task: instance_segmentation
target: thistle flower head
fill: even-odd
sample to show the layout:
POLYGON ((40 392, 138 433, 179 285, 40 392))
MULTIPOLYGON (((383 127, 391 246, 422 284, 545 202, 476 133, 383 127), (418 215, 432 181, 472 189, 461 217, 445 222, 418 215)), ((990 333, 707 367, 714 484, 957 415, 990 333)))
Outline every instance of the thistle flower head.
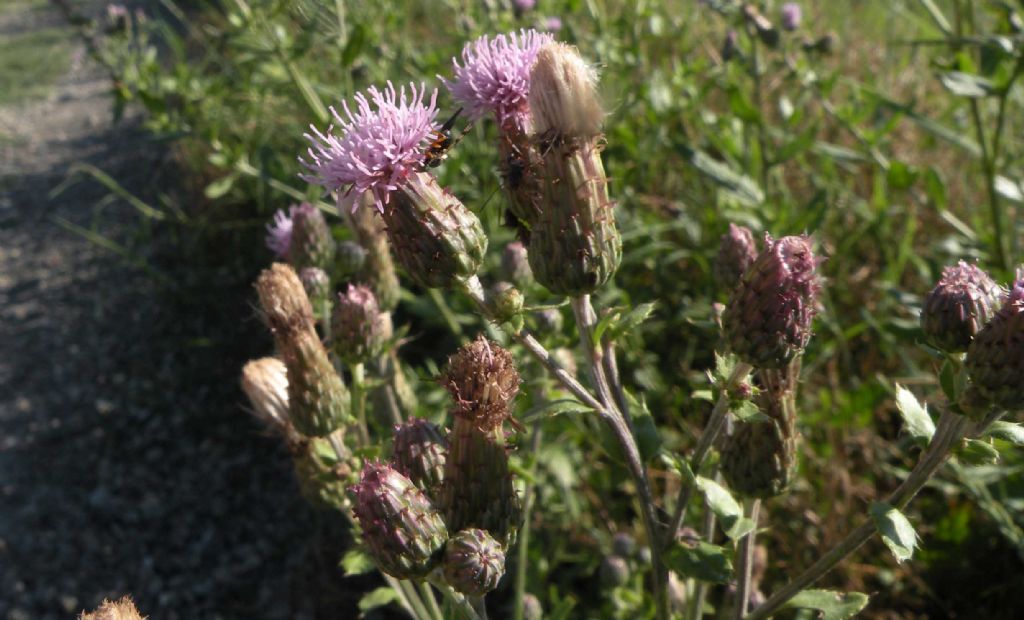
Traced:
POLYGON ((543 46, 537 53, 530 80, 529 106, 533 115, 534 129, 538 135, 552 134, 559 137, 593 137, 599 134, 604 114, 597 92, 597 72, 584 61, 575 47, 563 43, 551 42, 543 46))
POLYGON ((265 423, 285 433, 290 428, 288 386, 287 372, 285 364, 275 357, 267 357, 250 361, 242 369, 241 386, 252 406, 254 415, 265 423))
POLYGON ((292 205, 287 212, 283 210, 276 211, 271 222, 266 225, 267 235, 265 239, 266 246, 279 258, 286 259, 289 253, 293 227, 293 218, 295 212, 301 205, 292 205))
POLYGON ((487 531, 476 528, 469 528, 460 531, 451 537, 446 546, 443 564, 443 571, 447 582, 457 591, 470 596, 482 596, 496 588, 505 570, 505 554, 499 542, 487 531))
POLYGON ((733 291, 723 316, 723 325, 732 350, 745 362, 760 368, 779 368, 784 366, 806 347, 811 335, 811 324, 816 313, 816 302, 820 287, 817 271, 819 260, 813 253, 810 237, 805 236, 791 236, 776 240, 766 235, 765 248, 757 257, 733 291))
POLYGON ((951 353, 966 351, 974 337, 988 321, 997 308, 1001 291, 998 285, 982 270, 975 265, 960 261, 958 265, 945 268, 941 279, 925 299, 921 313, 921 324, 923 332, 930 343, 940 350, 951 353))
POLYGON ((334 351, 342 361, 351 364, 364 363, 379 355, 393 334, 390 314, 381 312, 375 296, 370 288, 362 285, 350 285, 345 292, 339 294, 333 309, 331 327, 334 351))
POLYGON ((140 614, 136 608, 130 596, 126 596, 115 602, 106 599, 101 606, 91 613, 84 613, 80 616, 80 620, 146 620, 140 614))
POLYGON ((793 31, 799 28, 802 18, 802 8, 797 2, 789 2, 782 5, 780 10, 781 24, 783 29, 789 31, 793 31))
POLYGON ((1017 278, 1002 301, 1002 305, 987 324, 980 330, 970 344, 965 360, 967 370, 972 386, 978 393, 981 400, 986 401, 993 407, 1014 411, 1024 410, 1024 319, 1024 269, 1017 271, 1017 278))
POLYGON ((520 380, 511 353, 496 343, 481 336, 477 340, 465 345, 449 358, 447 372, 440 380, 455 402, 454 415, 472 420, 481 430, 488 431, 497 428, 509 417, 509 405, 519 390, 520 380))
POLYGON ((538 52, 542 46, 553 41, 552 35, 524 29, 517 32, 498 35, 492 38, 485 35, 465 45, 461 54, 462 65, 457 58, 452 60, 454 80, 442 79, 456 100, 465 108, 471 118, 478 118, 489 112, 494 112, 500 126, 511 120, 522 128, 529 116, 530 73, 538 52))
POLYGON ((422 418, 412 418, 404 424, 395 428, 393 439, 393 453, 391 462, 394 468, 407 477, 430 497, 434 499, 443 481, 448 445, 447 439, 438 426, 422 418))
MULTIPOLYGON (((329 191, 344 189, 350 192, 371 192, 378 209, 382 210, 390 192, 400 187, 411 174, 418 171, 423 163, 425 147, 439 126, 435 119, 438 112, 436 105, 437 89, 432 90, 428 101, 424 101, 427 91, 424 85, 411 84, 396 91, 392 82, 383 90, 373 87, 355 96, 355 111, 343 102, 344 117, 332 107, 331 112, 340 131, 337 135, 333 124, 324 133, 311 125, 312 134, 304 134, 311 146, 307 149, 309 160, 299 159, 312 173, 302 176, 306 181, 324 186, 329 191)), ((354 200, 353 209, 360 203, 354 200)))

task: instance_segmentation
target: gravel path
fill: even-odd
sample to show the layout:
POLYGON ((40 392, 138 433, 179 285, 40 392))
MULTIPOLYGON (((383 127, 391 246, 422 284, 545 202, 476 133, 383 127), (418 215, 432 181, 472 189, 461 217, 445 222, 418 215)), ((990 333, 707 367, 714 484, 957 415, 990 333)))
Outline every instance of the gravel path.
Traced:
MULTIPOLYGON (((83 180, 53 199, 47 195, 74 162, 85 161, 111 173, 135 193, 151 201, 174 175, 173 161, 130 120, 112 126, 107 80, 79 49, 49 98, 0 108, 0 619, 69 618, 106 598, 132 593, 141 611, 154 619, 350 617, 353 596, 342 589, 367 583, 345 583, 335 567, 340 537, 332 519, 312 513, 298 496, 285 451, 243 414, 236 373, 245 359, 268 351, 269 342, 248 303, 251 277, 233 256, 243 236, 192 242, 188 265, 180 258, 184 241, 171 242, 168 228, 148 223, 122 201, 103 201, 107 191, 93 181, 83 180), (55 222, 57 217, 92 230, 126 247, 165 277, 169 285, 55 222)), ((60 22, 55 12, 0 16, 0 47, 11 34, 60 22)))

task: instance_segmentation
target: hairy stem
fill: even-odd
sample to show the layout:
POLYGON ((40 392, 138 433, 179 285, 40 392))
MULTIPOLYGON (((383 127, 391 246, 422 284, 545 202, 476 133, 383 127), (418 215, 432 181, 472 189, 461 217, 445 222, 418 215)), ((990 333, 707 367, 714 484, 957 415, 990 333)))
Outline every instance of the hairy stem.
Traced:
POLYGON ((756 530, 760 507, 760 499, 754 499, 745 501, 746 516, 754 522, 754 529, 741 539, 738 551, 740 562, 738 573, 739 580, 737 585, 734 616, 735 620, 741 620, 747 612, 751 590, 752 568, 755 544, 756 530))

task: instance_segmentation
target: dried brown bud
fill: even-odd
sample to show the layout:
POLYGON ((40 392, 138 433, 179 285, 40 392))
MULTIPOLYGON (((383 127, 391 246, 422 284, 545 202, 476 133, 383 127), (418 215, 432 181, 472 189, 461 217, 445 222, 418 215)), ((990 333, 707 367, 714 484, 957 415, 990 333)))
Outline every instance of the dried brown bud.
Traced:
POLYGON ((450 393, 455 403, 454 414, 472 421, 477 427, 486 432, 500 427, 510 414, 510 405, 518 390, 521 381, 511 353, 499 345, 481 336, 474 341, 464 346, 449 358, 447 370, 441 379, 442 384, 450 393))
POLYGON ((248 362, 243 368, 241 382, 241 386, 252 404, 254 416, 284 434, 290 430, 287 370, 285 364, 275 357, 266 357, 248 362))
POLYGON ((551 133, 560 137, 592 137, 599 134, 604 115, 597 93, 597 75, 595 70, 586 64, 574 46, 556 42, 547 44, 539 51, 532 71, 529 99, 536 134, 543 135, 551 133))
POLYGON ((303 284, 292 267, 283 263, 275 263, 268 269, 264 269, 256 282, 256 287, 263 313, 268 324, 278 340, 279 346, 282 338, 293 332, 312 329, 314 324, 313 311, 303 284))
POLYGON ((80 616, 80 620, 145 620, 145 617, 141 616, 134 604, 130 596, 126 596, 115 602, 105 600, 101 606, 91 613, 87 613, 83 612, 80 616))

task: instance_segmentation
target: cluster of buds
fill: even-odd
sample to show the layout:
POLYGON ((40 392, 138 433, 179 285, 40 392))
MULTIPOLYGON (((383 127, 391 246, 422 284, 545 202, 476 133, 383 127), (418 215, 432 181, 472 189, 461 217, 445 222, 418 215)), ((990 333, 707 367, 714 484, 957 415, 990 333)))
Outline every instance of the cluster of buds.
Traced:
POLYGON ((820 287, 817 272, 818 260, 812 251, 810 239, 806 236, 792 236, 774 240, 766 234, 765 248, 748 268, 732 293, 723 315, 723 327, 731 349, 743 361, 757 368, 783 368, 805 348, 810 338, 812 324, 817 308, 817 297, 820 287))
POLYGON ((289 417, 294 428, 303 435, 312 437, 324 436, 345 425, 349 420, 349 396, 347 388, 329 360, 327 353, 315 330, 312 307, 301 282, 293 269, 287 265, 276 262, 272 267, 263 271, 257 281, 256 286, 263 314, 274 335, 276 343, 286 366, 289 402, 289 417))

